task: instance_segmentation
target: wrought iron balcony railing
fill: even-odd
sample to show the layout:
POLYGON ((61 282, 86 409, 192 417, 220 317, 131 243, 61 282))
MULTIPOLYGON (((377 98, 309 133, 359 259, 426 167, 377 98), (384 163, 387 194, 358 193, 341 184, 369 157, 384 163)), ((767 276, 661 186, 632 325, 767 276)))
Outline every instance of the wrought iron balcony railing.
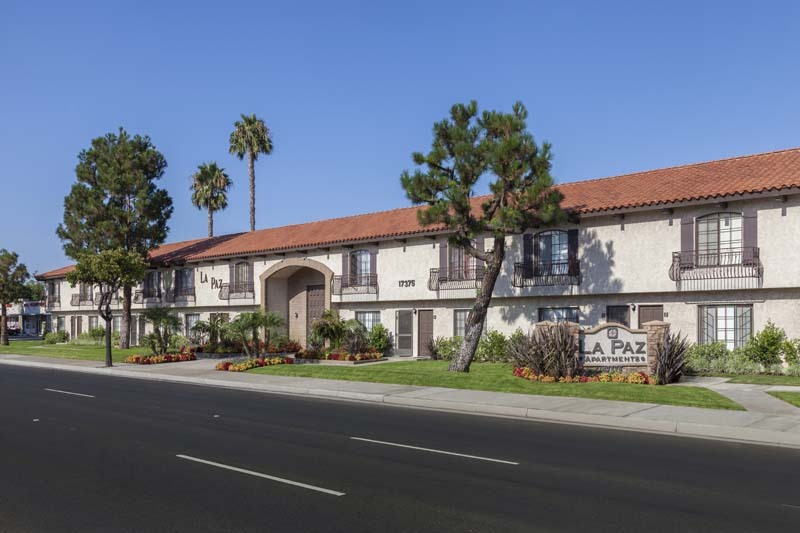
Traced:
POLYGON ((430 269, 430 273, 428 283, 429 290, 434 291, 448 290, 469 289, 479 289, 486 269, 480 265, 475 267, 459 269, 446 269, 434 268, 430 269))
MULTIPOLYGON (((113 305, 119 305, 120 301, 119 293, 115 292, 111 297, 110 304, 113 305)), ((101 292, 96 290, 95 295, 95 301, 99 303, 101 298, 101 292)))
POLYGON ((48 296, 45 301, 46 305, 47 309, 60 308, 60 295, 58 296, 48 296))
POLYGON ((156 303, 161 301, 162 297, 160 289, 152 288, 145 288, 134 291, 133 303, 141 304, 146 302, 149 303, 156 303))
POLYGON ((557 286, 580 285, 581 281, 581 275, 580 262, 577 258, 568 260, 553 262, 527 262, 515 263, 514 267, 513 284, 516 287, 543 286, 557 286))
POLYGON ((165 292, 166 300, 169 302, 173 302, 177 300, 190 300, 195 298, 195 286, 189 287, 176 287, 173 289, 165 292))
POLYGON ((219 300, 246 299, 252 299, 255 297, 254 290, 254 284, 252 281, 248 282, 240 282, 239 281, 232 283, 223 283, 218 294, 219 300))
POLYGON ((680 285, 681 281, 697 281, 751 278, 763 279, 763 267, 760 260, 760 251, 758 247, 742 247, 736 249, 713 251, 698 251, 694 250, 674 252, 672 256, 672 262, 669 272, 670 279, 680 285))
POLYGON ((331 289, 333 295, 354 294, 377 294, 378 282, 377 274, 361 274, 359 275, 354 275, 334 276, 331 281, 332 286, 331 289))
POLYGON ((92 295, 83 295, 79 293, 71 295, 70 303, 73 307, 88 306, 93 305, 92 295))

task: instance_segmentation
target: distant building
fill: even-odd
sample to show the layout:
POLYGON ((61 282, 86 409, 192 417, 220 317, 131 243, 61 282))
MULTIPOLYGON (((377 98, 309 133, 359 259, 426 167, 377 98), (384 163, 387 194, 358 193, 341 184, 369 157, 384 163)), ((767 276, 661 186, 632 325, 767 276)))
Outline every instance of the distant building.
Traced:
POLYGON ((45 302, 21 300, 15 303, 7 305, 7 324, 10 329, 18 330, 20 334, 26 336, 39 336, 44 334, 48 319, 45 308, 45 302))
MULTIPOLYGON (((579 222, 534 230, 507 238, 506 264, 498 280, 487 319, 487 327, 509 333, 542 320, 570 320, 588 326, 614 321, 635 328, 648 321, 664 320, 697 343, 721 341, 731 348, 741 346, 770 319, 793 337, 800 337, 800 168, 800 149, 787 150, 558 185, 564 196, 563 207, 579 216, 579 222)), ((448 232, 439 227, 422 228, 417 221, 417 207, 406 208, 168 244, 153 251, 146 280, 134 293, 132 334, 134 343, 148 328, 140 311, 155 305, 174 307, 187 328, 212 314, 233 315, 258 308, 275 311, 286 319, 288 336, 304 344, 311 324, 326 309, 337 309, 345 319, 355 318, 368 327, 381 322, 393 333, 396 355, 426 356, 431 337, 463 335, 465 320, 483 274, 483 266, 447 242, 448 232)), ((47 283, 47 310, 53 315, 53 327, 76 335, 97 323, 94 288, 87 285, 71 287, 64 278, 70 266, 36 276, 47 283)), ((478 245, 491 247, 491 235, 479 236, 478 245)), ((114 311, 118 316, 122 303, 114 301, 114 311)))

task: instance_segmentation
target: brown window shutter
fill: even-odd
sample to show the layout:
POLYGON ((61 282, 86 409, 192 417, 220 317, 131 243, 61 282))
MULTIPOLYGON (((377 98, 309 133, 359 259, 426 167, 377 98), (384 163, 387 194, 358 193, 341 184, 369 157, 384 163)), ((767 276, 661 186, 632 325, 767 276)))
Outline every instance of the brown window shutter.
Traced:
POLYGON ((568 231, 568 259, 569 263, 568 268, 568 272, 570 276, 574 276, 578 274, 579 269, 578 264, 579 240, 579 229, 572 229, 568 231))
POLYGON ((523 236, 523 261, 524 277, 533 277, 534 250, 534 235, 526 232, 523 236))
POLYGON ((681 218, 681 253, 680 264, 681 268, 693 268, 694 264, 694 218, 690 216, 685 216, 681 218))
POLYGON ((541 270, 541 260, 540 253, 541 243, 540 245, 541 238, 540 234, 534 234, 532 241, 532 252, 531 256, 532 260, 532 267, 531 272, 533 277, 534 276, 542 272, 536 272, 541 270))
POLYGON ((377 256, 378 252, 376 248, 376 250, 370 250, 370 276, 366 283, 371 286, 373 281, 377 279, 377 256))
POLYGON ((440 243, 439 248, 439 280, 445 279, 446 281, 448 274, 447 275, 448 268, 448 241, 445 239, 440 243))
POLYGON ((229 292, 234 292, 234 289, 235 283, 239 281, 240 280, 236 280, 235 267, 235 262, 234 264, 233 262, 229 264, 229 292))
POLYGON ((342 253, 342 266, 341 287, 349 287, 349 279, 351 274, 350 269, 349 252, 345 250, 342 253))
POLYGON ((758 240, 757 217, 757 211, 754 207, 750 207, 743 210, 742 229, 742 259, 745 264, 749 264, 755 261, 758 256, 758 240))
MULTIPOLYGON (((476 249, 480 252, 485 252, 484 236, 480 236, 475 239, 475 245, 476 249)), ((477 269, 481 270, 485 267, 485 262, 480 259, 476 259, 475 265, 477 269)))

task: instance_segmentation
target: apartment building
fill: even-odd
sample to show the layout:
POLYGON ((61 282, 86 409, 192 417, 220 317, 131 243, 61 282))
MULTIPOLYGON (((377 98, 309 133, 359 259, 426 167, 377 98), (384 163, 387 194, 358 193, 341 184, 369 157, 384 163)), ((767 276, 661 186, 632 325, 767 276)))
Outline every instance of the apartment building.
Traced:
MULTIPOLYGON (((650 320, 664 320, 695 342, 724 341, 730 348, 740 346, 769 320, 800 338, 800 148, 558 185, 564 196, 563 207, 578 215, 577 223, 541 228, 507 238, 506 262, 496 286, 485 326, 507 333, 529 329, 540 320, 570 320, 588 326, 614 321, 635 328, 650 320)), ((428 338, 463 334, 465 319, 483 275, 483 266, 449 243, 446 229, 418 225, 416 206, 400 209, 167 244, 153 251, 146 280, 134 293, 133 343, 149 328, 139 313, 148 306, 165 305, 175 308, 186 328, 216 312, 230 315, 259 308, 277 312, 286 319, 288 336, 304 344, 311 324, 328 308, 337 309, 344 318, 356 318, 368 327, 380 321, 393 333, 397 356, 419 356, 428 354, 428 338)), ((97 323, 94 287, 71 287, 65 278, 70 266, 36 276, 47 285, 47 307, 53 327, 76 335, 97 323)), ((492 247, 491 236, 478 237, 478 246, 492 247)))

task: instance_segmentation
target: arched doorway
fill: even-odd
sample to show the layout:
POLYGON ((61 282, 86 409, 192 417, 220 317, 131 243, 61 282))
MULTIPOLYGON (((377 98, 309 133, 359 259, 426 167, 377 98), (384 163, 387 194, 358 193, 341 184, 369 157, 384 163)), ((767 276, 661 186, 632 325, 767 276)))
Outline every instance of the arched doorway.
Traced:
POLYGON ((332 271, 322 263, 310 259, 294 258, 284 260, 274 265, 261 274, 260 281, 263 293, 262 308, 266 311, 273 311, 284 318, 287 326, 286 333, 289 337, 305 346, 311 325, 326 309, 330 309, 332 271))

